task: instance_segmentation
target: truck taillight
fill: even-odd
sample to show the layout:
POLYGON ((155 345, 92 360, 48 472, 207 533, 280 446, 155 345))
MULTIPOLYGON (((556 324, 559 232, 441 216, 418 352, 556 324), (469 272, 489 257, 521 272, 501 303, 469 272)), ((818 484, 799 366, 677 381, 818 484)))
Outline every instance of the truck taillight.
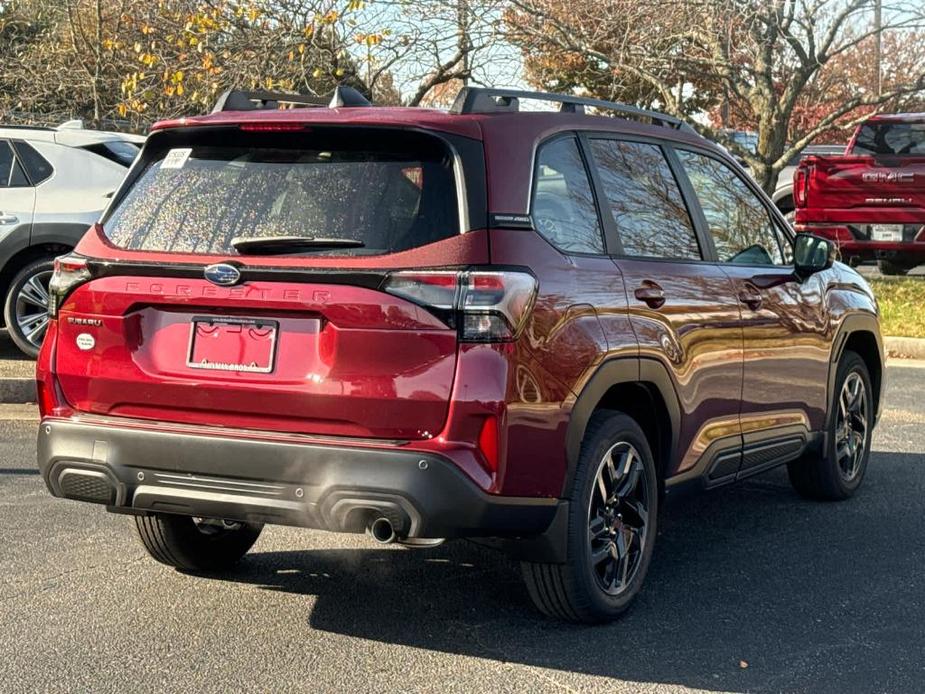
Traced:
POLYGON ((55 318, 65 298, 78 286, 90 280, 91 276, 86 258, 75 254, 70 254, 54 259, 54 271, 49 284, 49 297, 48 310, 50 317, 55 318))
POLYGON ((459 272, 433 271, 403 271, 392 273, 384 284, 385 291, 432 309, 452 327, 456 327, 461 341, 472 342, 502 342, 514 340, 522 329, 536 296, 538 283, 532 274, 520 271, 471 270, 459 272))
POLYGON ((794 177, 793 194, 795 207, 805 207, 807 199, 810 175, 807 165, 797 167, 794 177))

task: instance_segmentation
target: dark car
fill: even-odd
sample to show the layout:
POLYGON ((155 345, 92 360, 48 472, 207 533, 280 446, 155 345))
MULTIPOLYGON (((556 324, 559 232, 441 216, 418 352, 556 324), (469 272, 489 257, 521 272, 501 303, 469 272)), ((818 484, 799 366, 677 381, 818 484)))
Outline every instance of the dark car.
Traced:
POLYGON ((132 514, 144 546, 157 561, 190 571, 223 571, 246 554, 266 522, 372 535, 377 541, 427 545, 445 538, 479 538, 521 560, 529 593, 542 612, 573 621, 602 621, 622 613, 640 589, 652 556, 663 499, 682 490, 718 487, 786 463, 796 491, 812 498, 845 499, 861 485, 881 400, 883 363, 877 306, 863 278, 834 259, 829 240, 793 233, 770 201, 728 155, 669 116, 618 104, 554 95, 468 88, 449 111, 370 107, 357 94, 339 90, 331 107, 276 109, 281 96, 231 93, 213 115, 159 123, 103 218, 58 265, 51 286, 51 323, 38 363, 39 465, 51 493, 132 514), (524 98, 561 103, 559 112, 519 112, 524 98))

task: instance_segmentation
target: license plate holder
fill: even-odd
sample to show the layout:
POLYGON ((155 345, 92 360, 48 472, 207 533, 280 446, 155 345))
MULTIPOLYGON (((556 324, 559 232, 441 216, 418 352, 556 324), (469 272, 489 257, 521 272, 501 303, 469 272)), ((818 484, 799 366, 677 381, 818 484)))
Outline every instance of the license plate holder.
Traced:
POLYGON ((275 364, 279 325, 278 321, 263 319, 210 316, 194 316, 191 321, 189 347, 187 355, 187 367, 198 369, 250 373, 272 373, 275 364))
POLYGON ((871 228, 871 237, 873 241, 884 242, 901 242, 903 239, 903 233, 904 225, 900 224, 874 224, 871 228))

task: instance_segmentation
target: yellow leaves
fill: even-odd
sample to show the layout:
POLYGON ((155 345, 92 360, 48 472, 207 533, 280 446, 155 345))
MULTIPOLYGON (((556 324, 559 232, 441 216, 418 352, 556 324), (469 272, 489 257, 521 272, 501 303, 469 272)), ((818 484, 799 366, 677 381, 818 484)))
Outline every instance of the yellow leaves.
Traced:
POLYGON ((341 77, 345 74, 345 70, 342 68, 337 68, 335 71, 335 76, 340 77, 341 77))
POLYGON ((298 52, 300 55, 304 55, 305 49, 305 45, 303 44, 299 44, 298 48, 298 52))
POLYGON ((365 5, 364 0, 350 0, 347 5, 347 11, 352 12, 359 11, 363 9, 365 5))
POLYGON ((340 16, 340 15, 337 11, 332 9, 321 17, 320 20, 322 24, 332 25, 332 24, 336 23, 340 16))
POLYGON ((139 62, 149 68, 153 66, 158 60, 157 56, 151 53, 143 52, 139 57, 139 62))
POLYGON ((128 109, 126 104, 124 103, 119 103, 117 107, 118 112, 121 117, 125 117, 127 114, 128 109))
POLYGON ((303 32, 306 38, 310 38, 314 33, 314 26, 313 24, 309 24, 304 27, 303 32))
POLYGON ((355 36, 355 40, 358 44, 362 44, 371 47, 378 45, 383 41, 384 35, 380 33, 368 34, 360 33, 355 36))
POLYGON ((142 49, 141 43, 137 41, 133 44, 133 49, 135 53, 139 53, 142 49))
POLYGON ((315 78, 319 78, 322 74, 322 70, 320 67, 316 67, 312 72, 312 76, 315 78))

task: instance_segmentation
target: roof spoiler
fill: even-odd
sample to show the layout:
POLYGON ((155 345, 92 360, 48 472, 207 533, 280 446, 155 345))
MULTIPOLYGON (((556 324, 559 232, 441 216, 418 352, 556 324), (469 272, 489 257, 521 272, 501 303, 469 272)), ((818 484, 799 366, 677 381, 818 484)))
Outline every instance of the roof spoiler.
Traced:
POLYGON ((331 99, 309 95, 264 91, 250 91, 230 89, 221 94, 212 109, 212 113, 231 111, 275 110, 286 107, 313 107, 317 108, 368 107, 373 105, 359 91, 349 86, 340 85, 335 88, 331 99))

